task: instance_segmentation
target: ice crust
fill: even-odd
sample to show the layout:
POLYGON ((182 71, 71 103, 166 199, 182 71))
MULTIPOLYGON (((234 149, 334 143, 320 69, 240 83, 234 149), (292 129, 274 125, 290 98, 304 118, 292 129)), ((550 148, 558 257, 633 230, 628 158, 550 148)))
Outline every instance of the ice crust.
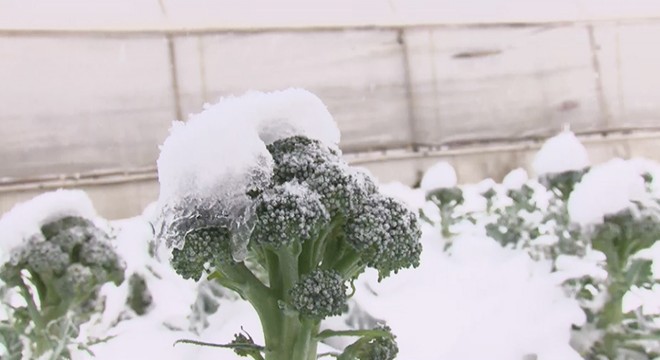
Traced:
POLYGON ((310 92, 299 88, 267 93, 252 91, 238 97, 223 98, 217 104, 208 106, 201 113, 191 116, 187 122, 174 122, 170 131, 170 135, 163 144, 157 164, 160 187, 159 203, 160 215, 157 225, 158 237, 165 240, 170 246, 180 247, 186 230, 193 226, 209 226, 221 224, 232 227, 234 255, 238 260, 244 257, 250 230, 251 200, 246 194, 249 189, 263 187, 272 176, 273 159, 265 146, 277 140, 296 135, 301 135, 318 140, 327 146, 337 149, 340 136, 336 124, 321 100, 310 92))

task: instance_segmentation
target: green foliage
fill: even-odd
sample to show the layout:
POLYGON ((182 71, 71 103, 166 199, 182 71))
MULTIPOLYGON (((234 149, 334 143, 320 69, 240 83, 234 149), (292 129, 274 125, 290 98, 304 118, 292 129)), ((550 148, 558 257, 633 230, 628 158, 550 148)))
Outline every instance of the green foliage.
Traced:
POLYGON ((644 359, 654 359, 660 351, 658 344, 660 339, 660 329, 657 324, 657 316, 646 316, 640 313, 623 313, 623 298, 633 287, 651 289, 657 282, 653 277, 650 260, 638 258, 634 256, 639 252, 652 246, 660 239, 660 216, 654 209, 649 209, 639 204, 636 209, 627 209, 616 214, 606 216, 603 223, 598 225, 591 235, 593 247, 605 254, 608 277, 604 285, 606 289, 606 303, 596 310, 593 317, 598 329, 603 330, 603 335, 596 343, 589 353, 589 357, 594 359, 603 356, 613 359, 627 358, 644 359))
MULTIPOLYGON (((110 239, 107 234, 98 228, 89 220, 77 217, 66 217, 44 225, 39 233, 27 240, 10 254, 10 260, 0 268, 0 277, 8 287, 17 289, 26 302, 28 307, 15 309, 13 324, 4 324, 5 330, 10 327, 29 339, 31 353, 39 355, 49 351, 59 354, 54 356, 68 357, 68 345, 77 335, 79 325, 88 319, 96 309, 92 304, 97 301, 97 292, 102 285, 109 282, 119 285, 124 279, 124 263, 110 245, 110 239)), ((15 338, 4 333, 5 339, 15 338)))
POLYGON ((319 337, 325 338, 335 336, 359 336, 359 339, 345 348, 341 354, 324 354, 329 356, 333 356, 338 360, 394 360, 399 351, 395 338, 388 326, 384 325, 379 325, 375 328, 370 330, 356 330, 340 331, 326 330, 320 333, 319 337))
POLYGON ((147 313, 153 301, 152 296, 147 286, 145 278, 141 275, 137 273, 133 273, 129 278, 129 294, 127 300, 127 305, 138 315, 143 315, 147 313))
MULTIPOLYGON (((241 220, 251 226, 247 257, 252 263, 237 261, 232 257, 232 239, 235 229, 214 220, 224 214, 200 214, 174 224, 178 233, 185 234, 182 247, 172 250, 174 268, 183 278, 200 279, 204 273, 210 274, 208 278, 236 292, 253 305, 262 322, 266 342, 263 352, 267 360, 316 360, 317 337, 321 319, 346 312, 347 283, 357 277, 368 267, 376 269, 381 279, 404 268, 418 267, 421 252, 419 224, 416 215, 398 202, 379 194, 375 185, 368 176, 349 167, 336 152, 316 140, 295 136, 277 141, 267 146, 274 160, 273 178, 264 185, 250 187, 246 195, 253 201, 250 218, 241 220)), ((375 354, 373 359, 389 359, 377 351, 385 346, 372 338, 361 346, 363 354, 375 354)), ((175 217, 196 212, 192 209, 174 209, 175 217)), ((258 356, 253 352, 245 355, 258 356)))
POLYGON ((564 202, 567 202, 576 184, 580 182, 585 173, 590 169, 586 168, 581 170, 573 170, 552 174, 547 174, 539 178, 540 183, 544 185, 547 188, 554 192, 555 195, 564 202))
POLYGON ((455 214, 456 208, 464 203, 463 191, 457 187, 452 188, 442 188, 436 189, 427 193, 426 198, 437 206, 440 212, 440 222, 443 237, 449 238, 452 234, 450 227, 456 223, 462 220, 460 217, 455 214))

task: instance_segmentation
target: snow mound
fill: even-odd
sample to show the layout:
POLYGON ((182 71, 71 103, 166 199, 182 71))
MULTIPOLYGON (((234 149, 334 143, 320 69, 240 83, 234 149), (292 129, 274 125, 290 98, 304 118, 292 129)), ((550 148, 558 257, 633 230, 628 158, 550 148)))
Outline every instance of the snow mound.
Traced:
POLYGON ((646 197, 646 193, 644 181, 635 166, 621 159, 614 159, 603 164, 595 166, 588 172, 576 186, 569 199, 568 206, 569 215, 572 221, 585 226, 602 222, 605 215, 614 214, 631 206, 633 201, 641 201, 646 197))
POLYGON ((585 148, 572 131, 564 131, 559 134, 548 139, 543 145, 533 160, 532 167, 534 171, 538 176, 546 174, 559 173, 574 170, 581 170, 590 165, 587 152, 585 148))
POLYGON ((19 246, 30 237, 39 233, 42 226, 53 221, 69 216, 78 216, 97 221, 98 216, 87 194, 81 190, 60 190, 45 193, 25 202, 17 204, 0 218, 0 262, 4 262, 14 248, 19 246))
POLYGON ((503 179, 502 184, 505 189, 519 189, 529 180, 529 176, 526 170, 522 168, 517 168, 508 173, 503 179))
MULTIPOLYGON (((158 237, 166 240, 168 244, 177 247, 181 246, 181 230, 190 227, 185 225, 203 218, 207 226, 216 223, 233 226, 239 235, 242 230, 249 231, 249 225, 244 223, 250 209, 250 200, 246 193, 250 188, 262 186, 272 175, 273 160, 265 145, 277 140, 296 135, 301 135, 319 140, 330 147, 336 147, 339 141, 339 130, 323 103, 313 94, 301 89, 290 89, 271 93, 249 92, 242 96, 222 98, 217 104, 208 106, 203 112, 192 116, 187 122, 174 122, 169 136, 161 147, 160 155, 157 163, 160 186, 159 205, 161 215, 158 223, 158 237)), ((239 257, 247 237, 240 235, 233 240, 236 245, 235 256, 239 257)))
POLYGON ((429 191, 441 188, 449 188, 457 186, 457 175, 453 166, 449 163, 445 161, 441 161, 429 168, 425 173, 421 181, 420 186, 422 190, 429 191))

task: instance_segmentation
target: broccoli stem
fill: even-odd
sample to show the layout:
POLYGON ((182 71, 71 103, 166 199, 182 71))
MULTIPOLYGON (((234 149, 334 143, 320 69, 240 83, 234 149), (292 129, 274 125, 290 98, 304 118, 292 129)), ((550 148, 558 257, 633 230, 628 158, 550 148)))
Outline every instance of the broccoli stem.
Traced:
POLYGON ((356 251, 350 251, 344 254, 340 260, 334 264, 333 268, 337 270, 343 279, 351 279, 360 272, 365 267, 361 263, 361 257, 356 251))
POLYGON ((35 325, 36 343, 35 355, 41 355, 43 354, 54 345, 51 340, 47 332, 48 321, 45 320, 38 308, 33 298, 32 293, 28 287, 23 281, 22 279, 19 279, 18 285, 21 296, 25 299, 30 317, 35 325))
POLYGON ((277 266, 275 274, 280 277, 282 287, 277 290, 265 286, 243 263, 218 266, 217 271, 210 278, 214 279, 224 286, 237 292, 249 302, 257 312, 263 329, 265 340, 265 360, 311 360, 316 359, 317 341, 315 337, 318 331, 318 322, 310 320, 301 320, 297 313, 288 313, 280 307, 280 301, 289 296, 287 291, 297 282, 297 258, 295 254, 295 250, 282 248, 274 256, 265 257, 277 266))
POLYGON ((314 270, 323 259, 323 255, 326 251, 327 246, 329 241, 335 237, 335 233, 339 228, 339 226, 343 221, 341 217, 337 216, 323 229, 315 241, 309 241, 304 244, 304 248, 300 258, 300 267, 301 275, 307 274, 314 270))

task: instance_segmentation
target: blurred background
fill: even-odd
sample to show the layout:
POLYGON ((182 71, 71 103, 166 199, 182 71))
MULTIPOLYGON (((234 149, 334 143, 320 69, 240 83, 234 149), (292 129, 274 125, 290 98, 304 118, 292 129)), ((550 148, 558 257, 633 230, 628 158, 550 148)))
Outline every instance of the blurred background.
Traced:
POLYGON ((315 92, 326 104, 342 131, 341 147, 351 163, 369 168, 382 182, 397 180, 412 186, 427 167, 443 158, 456 168, 460 184, 491 177, 498 181, 513 168, 528 167, 542 140, 568 127, 578 135, 587 148, 593 164, 615 157, 660 159, 660 1, 557 0, 553 1, 506 0, 422 1, 417 0, 305 1, 176 1, 172 0, 88 1, 26 1, 0 0, 0 214, 43 191, 64 187, 86 189, 102 217, 119 218, 137 215, 159 195, 155 162, 172 120, 182 120, 225 95, 299 87, 315 92))

